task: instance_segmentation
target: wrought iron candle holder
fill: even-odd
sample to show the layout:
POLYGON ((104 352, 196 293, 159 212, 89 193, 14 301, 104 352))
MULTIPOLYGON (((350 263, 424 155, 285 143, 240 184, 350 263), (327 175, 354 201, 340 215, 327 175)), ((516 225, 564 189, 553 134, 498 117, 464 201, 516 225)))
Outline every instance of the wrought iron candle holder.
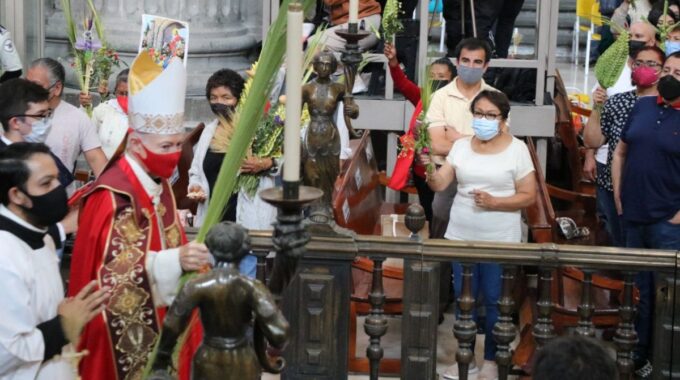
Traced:
MULTIPOLYGON (((357 23, 350 23, 346 29, 337 30, 336 34, 345 40, 345 49, 341 54, 341 60, 343 67, 346 87, 344 101, 347 103, 353 102, 353 97, 352 93, 358 68, 362 60, 362 50, 359 46, 358 42, 371 34, 363 30, 359 30, 357 23)), ((358 137, 361 135, 355 132, 349 117, 345 116, 345 122, 352 137, 358 137)))
POLYGON ((273 243, 277 254, 274 260, 273 272, 269 284, 269 288, 273 294, 280 296, 295 274, 298 262, 305 252, 305 247, 310 238, 303 225, 303 208, 321 197, 324 193, 317 188, 306 186, 301 186, 299 182, 284 182, 283 186, 263 190, 259 194, 262 199, 279 210, 272 237, 273 243))

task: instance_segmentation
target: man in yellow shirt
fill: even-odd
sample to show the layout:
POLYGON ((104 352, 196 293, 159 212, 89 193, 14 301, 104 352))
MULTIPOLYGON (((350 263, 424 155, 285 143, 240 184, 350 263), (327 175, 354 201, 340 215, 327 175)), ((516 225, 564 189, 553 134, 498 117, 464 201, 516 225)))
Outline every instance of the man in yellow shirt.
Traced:
MULTIPOLYGON (((488 67, 491 56, 491 49, 486 41, 476 38, 469 38, 461 41, 458 45, 455 52, 457 75, 450 84, 435 92, 426 116, 429 123, 428 130, 431 142, 430 152, 433 160, 437 165, 443 163, 455 141, 464 136, 473 134, 472 129, 472 122, 473 116, 470 110, 470 104, 477 94, 484 90, 497 90, 484 82, 482 77, 488 67)), ((431 238, 443 238, 448 224, 449 214, 456 191, 456 185, 455 180, 446 190, 436 193, 433 202, 433 221, 431 231, 431 238)))

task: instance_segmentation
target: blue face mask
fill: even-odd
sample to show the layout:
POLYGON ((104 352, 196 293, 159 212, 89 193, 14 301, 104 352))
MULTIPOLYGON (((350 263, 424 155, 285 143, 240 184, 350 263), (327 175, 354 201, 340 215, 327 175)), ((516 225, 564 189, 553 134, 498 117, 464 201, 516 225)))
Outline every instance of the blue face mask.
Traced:
POLYGON ((473 121, 472 128, 476 137, 480 140, 487 141, 493 139, 499 132, 499 120, 488 120, 484 118, 474 118, 473 121))
POLYGON ((50 130, 51 126, 51 118, 45 118, 35 122, 31 126, 31 133, 24 137, 25 141, 33 143, 44 143, 50 130))
POLYGON ((667 41, 663 44, 665 44, 665 52, 667 57, 676 52, 680 51, 680 41, 667 41))
POLYGON ((465 83, 469 85, 472 85, 477 83, 481 80, 485 70, 482 68, 469 67, 461 64, 457 66, 457 74, 460 79, 465 83))

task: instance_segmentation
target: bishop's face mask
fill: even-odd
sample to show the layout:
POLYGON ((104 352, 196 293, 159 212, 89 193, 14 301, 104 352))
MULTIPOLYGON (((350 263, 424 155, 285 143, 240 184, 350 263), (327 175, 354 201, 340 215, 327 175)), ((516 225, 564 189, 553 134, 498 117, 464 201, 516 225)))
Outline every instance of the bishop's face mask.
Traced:
POLYGON ((172 175, 179 162, 181 155, 181 150, 171 153, 157 153, 147 148, 140 139, 140 143, 146 154, 146 158, 142 158, 141 156, 137 156, 142 162, 152 176, 154 176, 166 179, 172 175))

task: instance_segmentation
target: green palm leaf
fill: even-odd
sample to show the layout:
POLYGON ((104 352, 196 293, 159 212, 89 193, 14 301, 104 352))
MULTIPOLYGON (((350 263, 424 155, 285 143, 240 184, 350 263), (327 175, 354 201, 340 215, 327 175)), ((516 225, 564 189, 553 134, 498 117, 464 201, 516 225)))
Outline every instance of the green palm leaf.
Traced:
MULTIPOLYGON (((210 207, 203 224, 197 236, 197 241, 202 242, 213 225, 220 222, 224 210, 230 196, 236 186, 238 171, 255 134, 257 128, 252 128, 259 124, 263 115, 263 111, 277 73, 282 63, 286 48, 287 10, 291 0, 284 0, 277 18, 270 28, 264 43, 258 62, 256 74, 252 82, 249 93, 244 103, 239 107, 240 109, 234 135, 231 141, 228 154, 223 162, 218 175, 211 198, 210 207)), ((156 343, 156 347, 151 355, 147 364, 143 378, 147 378, 151 371, 151 366, 157 354, 157 344, 160 339, 156 343)), ((315 2, 311 0, 302 0, 303 8, 306 14, 315 2)), ((195 273, 184 274, 180 280, 180 289, 195 273)), ((175 358, 181 347, 177 346, 175 350, 175 358)))
MULTIPOLYGON (((286 48, 287 8, 291 0, 284 0, 277 18, 270 28, 258 61, 257 70, 250 89, 250 93, 240 111, 234 135, 230 144, 228 158, 223 161, 215 186, 215 190, 211 197, 211 204, 204 222, 197 235, 197 241, 202 242, 212 226, 220 221, 225 207, 232 193, 237 181, 237 175, 248 148, 252 141, 256 131, 253 127, 259 125, 263 115, 263 111, 275 77, 282 63, 286 48)), ((303 9, 307 12, 315 2, 311 0, 303 0, 303 9)))

